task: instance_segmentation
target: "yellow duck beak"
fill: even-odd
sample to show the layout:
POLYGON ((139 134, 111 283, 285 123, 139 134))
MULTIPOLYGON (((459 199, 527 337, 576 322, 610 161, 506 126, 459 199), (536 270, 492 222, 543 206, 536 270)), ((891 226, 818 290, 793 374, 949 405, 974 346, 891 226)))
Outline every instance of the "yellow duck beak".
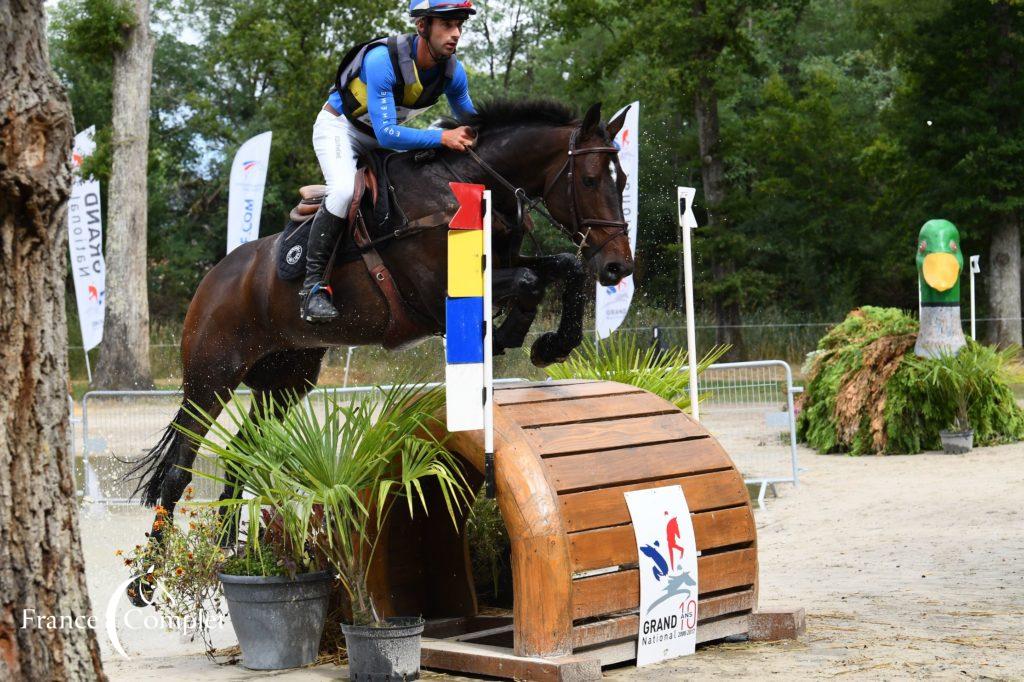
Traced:
POLYGON ((923 262, 922 272, 926 283, 933 289, 940 292, 949 290, 957 283, 960 273, 960 267, 955 256, 948 253, 933 253, 927 255, 923 262))

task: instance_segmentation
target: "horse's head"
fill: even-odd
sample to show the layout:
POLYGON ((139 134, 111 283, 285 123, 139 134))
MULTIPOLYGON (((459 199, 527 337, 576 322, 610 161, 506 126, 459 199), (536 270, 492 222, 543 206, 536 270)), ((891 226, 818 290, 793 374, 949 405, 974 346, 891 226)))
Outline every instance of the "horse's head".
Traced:
POLYGON ((561 224, 563 230, 581 249, 581 253, 588 266, 602 285, 613 286, 633 272, 633 261, 622 206, 622 195, 627 180, 618 160, 618 150, 613 140, 624 123, 626 110, 606 125, 601 122, 600 106, 598 102, 589 108, 581 123, 569 133, 564 160, 549 167, 543 195, 551 213, 561 224))

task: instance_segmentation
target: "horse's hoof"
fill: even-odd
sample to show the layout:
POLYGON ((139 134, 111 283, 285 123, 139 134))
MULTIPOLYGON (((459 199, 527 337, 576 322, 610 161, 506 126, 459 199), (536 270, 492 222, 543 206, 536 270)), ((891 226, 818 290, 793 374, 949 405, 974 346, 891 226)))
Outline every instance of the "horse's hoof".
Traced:
POLYGON ((152 604, 153 600, 154 590, 153 586, 146 582, 140 576, 130 583, 126 589, 126 595, 131 603, 136 607, 143 608, 152 604))
POLYGON ((530 356, 531 362, 535 367, 543 368, 555 363, 562 362, 569 356, 561 347, 557 340, 557 335, 553 332, 547 332, 539 337, 532 346, 530 356))

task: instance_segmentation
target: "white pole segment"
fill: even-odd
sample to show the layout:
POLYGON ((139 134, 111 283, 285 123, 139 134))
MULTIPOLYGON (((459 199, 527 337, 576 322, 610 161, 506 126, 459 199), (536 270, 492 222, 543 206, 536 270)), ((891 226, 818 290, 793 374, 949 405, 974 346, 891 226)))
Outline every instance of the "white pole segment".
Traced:
POLYGON ((687 332, 687 349, 689 369, 689 388, 691 408, 691 413, 694 419, 699 421, 698 385, 697 380, 697 355, 695 337, 695 321, 693 297, 691 230, 698 226, 692 210, 692 204, 696 192, 695 188, 685 187, 678 187, 679 211, 679 223, 683 233, 685 297, 687 332))
POLYGON ((483 343, 484 371, 483 414, 485 462, 492 462, 491 466, 486 467, 491 478, 486 481, 488 497, 494 497, 494 464, 493 401, 493 365, 492 342, 492 283, 491 272, 492 250, 491 240, 492 226, 492 210, 491 191, 485 190, 483 194, 484 207, 483 228, 483 275, 484 339, 483 343))
POLYGON ((970 304, 971 326, 971 339, 977 340, 976 329, 976 310, 975 287, 975 274, 980 273, 980 255, 974 255, 970 257, 970 304))

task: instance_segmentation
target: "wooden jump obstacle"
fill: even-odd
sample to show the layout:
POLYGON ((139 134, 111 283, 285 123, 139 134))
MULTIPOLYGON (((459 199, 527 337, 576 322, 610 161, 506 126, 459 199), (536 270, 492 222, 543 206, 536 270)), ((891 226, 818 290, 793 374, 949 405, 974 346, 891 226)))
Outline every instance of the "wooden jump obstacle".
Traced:
MULTIPOLYGON (((698 643, 746 633, 753 639, 776 639, 802 632, 803 610, 766 613, 757 612, 758 570, 756 531, 748 492, 730 457, 701 425, 666 400, 637 388, 612 382, 560 381, 495 387, 496 499, 511 542, 514 606, 512 616, 478 616, 465 534, 454 526, 443 508, 411 519, 395 512, 380 540, 370 575, 371 591, 379 596, 378 607, 385 615, 423 615, 428 620, 423 649, 423 666, 466 673, 522 679, 597 679, 602 666, 635 658, 639 599, 638 555, 624 491, 680 484, 690 507, 698 551, 698 643)), ((482 433, 475 431, 450 434, 448 448, 468 462, 472 484, 478 484, 483 466, 482 433)))

